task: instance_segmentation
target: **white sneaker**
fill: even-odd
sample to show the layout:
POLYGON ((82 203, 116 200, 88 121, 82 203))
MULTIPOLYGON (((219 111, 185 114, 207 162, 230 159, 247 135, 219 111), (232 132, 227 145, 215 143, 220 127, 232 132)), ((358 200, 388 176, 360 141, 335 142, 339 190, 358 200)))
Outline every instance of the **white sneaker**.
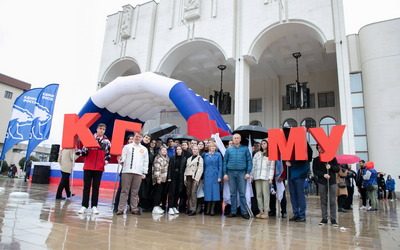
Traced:
POLYGON ((155 206, 152 211, 153 214, 163 214, 164 212, 165 211, 160 208, 162 207, 156 206, 155 206))
POLYGON ((175 214, 179 214, 179 210, 178 212, 177 208, 174 207, 172 208, 175 214))
POLYGON ((92 209, 92 213, 95 214, 99 214, 99 212, 96 206, 93 206, 92 209))
POLYGON ((362 206, 358 209, 362 210, 366 210, 367 208, 364 206, 362 206))
POLYGON ((168 213, 170 215, 174 215, 175 213, 173 208, 169 208, 168 213))
POLYGON ((371 210, 373 208, 370 206, 365 210, 371 210))
POLYGON ((77 212, 80 214, 84 214, 87 210, 87 208, 82 206, 80 210, 77 212))

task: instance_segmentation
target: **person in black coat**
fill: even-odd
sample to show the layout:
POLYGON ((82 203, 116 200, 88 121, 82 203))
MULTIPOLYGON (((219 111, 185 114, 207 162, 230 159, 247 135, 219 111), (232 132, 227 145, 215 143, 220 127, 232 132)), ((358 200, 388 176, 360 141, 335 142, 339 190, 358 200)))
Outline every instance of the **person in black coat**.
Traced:
POLYGON ((386 186, 386 182, 384 178, 384 174, 379 172, 377 180, 378 184, 378 199, 386 199, 387 197, 386 186))
POLYGON ((346 183, 347 187, 348 195, 345 201, 343 208, 348 210, 352 210, 353 197, 354 193, 354 189, 356 177, 356 172, 354 171, 349 167, 348 169, 348 173, 346 179, 346 183))
MULTIPOLYGON (((336 175, 339 171, 339 167, 335 157, 329 162, 322 162, 320 159, 320 155, 319 157, 314 158, 312 167, 314 175, 317 179, 318 186, 321 206, 322 218, 320 225, 328 224, 328 208, 330 211, 330 218, 332 226, 337 226, 336 217, 336 211, 337 213, 336 204, 336 194, 337 190, 336 179, 336 175), (329 209, 328 207, 328 193, 329 194, 329 209)), ((322 148, 317 144, 317 149, 320 154, 324 152, 322 148)))
POLYGON ((185 189, 184 191, 184 173, 186 166, 186 158, 183 151, 181 146, 177 146, 175 150, 175 155, 170 159, 169 163, 167 179, 168 184, 168 205, 169 209, 168 212, 170 215, 179 214, 178 205, 178 201, 182 199, 182 202, 186 202, 185 196, 183 196, 183 193, 187 194, 185 189))
POLYGON ((360 160, 359 163, 359 169, 357 170, 356 179, 356 185, 362 201, 362 207, 361 205, 360 209, 367 209, 367 191, 365 187, 363 185, 363 171, 365 168, 365 162, 364 160, 360 160))

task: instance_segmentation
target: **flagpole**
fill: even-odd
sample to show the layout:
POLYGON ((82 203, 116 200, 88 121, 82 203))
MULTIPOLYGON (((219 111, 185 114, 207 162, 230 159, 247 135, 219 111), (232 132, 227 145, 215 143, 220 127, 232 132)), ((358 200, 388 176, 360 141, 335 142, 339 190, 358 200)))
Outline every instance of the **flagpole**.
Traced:
POLYGON ((5 160, 2 160, 2 162, 0 166, 0 175, 2 173, 3 165, 3 164, 5 160))
POLYGON ((73 161, 71 173, 71 185, 70 183, 71 197, 74 192, 73 191, 74 177, 73 179, 74 174, 75 162, 75 153, 76 149, 74 147, 72 158, 73 161))

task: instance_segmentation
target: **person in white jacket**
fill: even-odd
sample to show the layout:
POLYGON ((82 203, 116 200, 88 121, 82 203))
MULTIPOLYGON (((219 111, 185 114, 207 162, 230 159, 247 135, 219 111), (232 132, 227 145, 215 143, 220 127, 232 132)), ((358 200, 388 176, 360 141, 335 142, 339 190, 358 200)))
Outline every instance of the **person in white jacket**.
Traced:
POLYGON ((268 216, 269 203, 270 193, 270 185, 272 182, 274 175, 275 165, 275 161, 269 160, 268 157, 268 144, 267 140, 262 140, 261 145, 261 150, 256 153, 253 158, 253 166, 251 174, 252 178, 255 182, 256 195, 258 206, 260 213, 256 215, 256 218, 266 219, 268 216))
MULTIPOLYGON (((141 145, 142 135, 139 133, 137 131, 133 137, 133 142, 128 144, 124 146, 120 160, 121 165, 122 163, 121 188, 121 195, 118 207, 117 215, 121 215, 124 211, 128 200, 128 195, 130 195, 130 205, 132 214, 140 215, 140 211, 138 207, 139 198, 138 194, 142 179, 144 179, 148 171, 148 161, 149 161, 147 148, 141 145)), ((132 141, 132 137, 130 137, 128 141, 132 141)))

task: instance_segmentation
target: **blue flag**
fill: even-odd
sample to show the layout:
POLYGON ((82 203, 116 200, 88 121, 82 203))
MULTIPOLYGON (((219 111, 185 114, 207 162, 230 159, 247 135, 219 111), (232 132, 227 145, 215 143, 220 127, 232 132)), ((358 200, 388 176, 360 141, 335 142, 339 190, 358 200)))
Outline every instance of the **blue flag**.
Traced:
POLYGON ((57 93, 59 85, 57 84, 51 84, 44 87, 37 99, 35 108, 33 113, 34 118, 31 129, 31 134, 27 148, 26 159, 29 159, 29 157, 32 152, 36 147, 39 144, 43 141, 49 138, 52 122, 53 114, 56 98, 57 93))
POLYGON ((40 88, 34 88, 23 93, 16 99, 13 106, 12 115, 10 120, 8 126, 2 152, 0 158, 2 160, 4 160, 6 152, 11 149, 14 145, 25 140, 29 140, 31 128, 34 117, 33 115, 36 104, 37 99, 40 93, 44 89, 40 88))

